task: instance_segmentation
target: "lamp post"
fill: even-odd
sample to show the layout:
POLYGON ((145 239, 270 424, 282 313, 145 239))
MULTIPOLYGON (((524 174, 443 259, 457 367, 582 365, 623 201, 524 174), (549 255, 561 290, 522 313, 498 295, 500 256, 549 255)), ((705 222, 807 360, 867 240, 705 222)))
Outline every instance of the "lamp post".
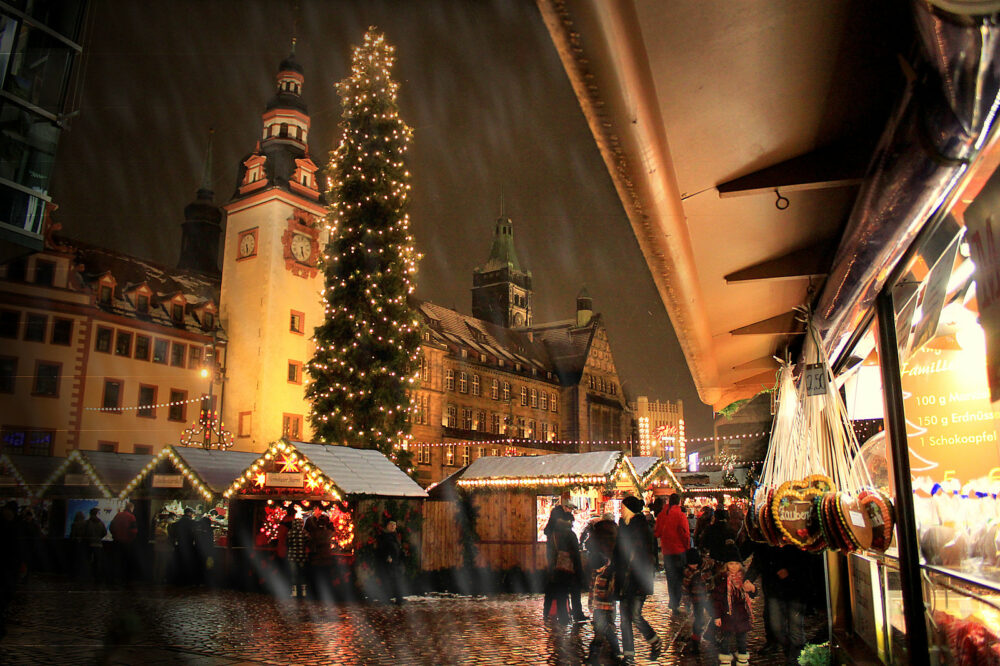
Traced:
POLYGON ((216 416, 215 420, 220 431, 220 444, 221 440, 221 428, 222 398, 224 394, 224 383, 220 392, 219 409, 214 411, 214 385, 217 379, 221 379, 223 371, 222 365, 218 363, 218 338, 220 327, 216 326, 212 330, 212 338, 211 345, 206 347, 204 357, 204 364, 201 370, 201 376, 209 378, 208 403, 204 416, 204 436, 203 447, 209 450, 212 446, 213 420, 213 412, 216 416))

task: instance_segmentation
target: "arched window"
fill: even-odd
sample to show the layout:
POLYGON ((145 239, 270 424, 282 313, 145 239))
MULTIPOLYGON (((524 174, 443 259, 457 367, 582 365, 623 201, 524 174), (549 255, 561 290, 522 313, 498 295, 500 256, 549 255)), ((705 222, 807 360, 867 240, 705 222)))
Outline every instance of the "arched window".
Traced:
POLYGON ((288 124, 286 123, 282 123, 280 127, 280 137, 287 137, 288 135, 288 124))

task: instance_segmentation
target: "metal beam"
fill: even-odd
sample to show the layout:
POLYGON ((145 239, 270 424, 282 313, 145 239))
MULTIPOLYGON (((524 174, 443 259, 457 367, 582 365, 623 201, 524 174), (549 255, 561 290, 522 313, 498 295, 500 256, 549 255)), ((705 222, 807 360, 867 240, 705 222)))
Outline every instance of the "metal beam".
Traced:
POLYGON ((805 324, 798 311, 794 310, 754 323, 729 331, 733 335, 770 335, 803 334, 805 330, 805 324))
POLYGON ((832 263, 835 241, 825 240, 789 253, 779 257, 752 265, 729 274, 724 277, 727 284, 765 280, 781 280, 825 277, 832 263))
POLYGON ((718 185, 719 198, 773 193, 776 189, 783 193, 808 190, 854 186, 861 185, 875 143, 862 142, 849 144, 836 144, 801 155, 718 185))

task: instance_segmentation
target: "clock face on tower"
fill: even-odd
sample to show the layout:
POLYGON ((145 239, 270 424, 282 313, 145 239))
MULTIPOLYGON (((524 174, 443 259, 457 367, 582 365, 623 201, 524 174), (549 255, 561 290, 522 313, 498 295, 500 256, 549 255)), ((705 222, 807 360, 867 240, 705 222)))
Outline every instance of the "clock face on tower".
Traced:
POLYGON ((245 259, 255 256, 257 252, 257 228, 244 231, 239 234, 238 243, 238 259, 245 259))
POLYGON ((318 271, 317 261, 319 254, 319 231, 314 217, 300 213, 293 216, 287 220, 287 227, 282 236, 282 242, 286 268, 294 275, 301 277, 314 277, 318 271))
POLYGON ((291 240, 291 252, 296 261, 307 264, 312 254, 313 246, 311 237, 302 234, 295 233, 291 240))

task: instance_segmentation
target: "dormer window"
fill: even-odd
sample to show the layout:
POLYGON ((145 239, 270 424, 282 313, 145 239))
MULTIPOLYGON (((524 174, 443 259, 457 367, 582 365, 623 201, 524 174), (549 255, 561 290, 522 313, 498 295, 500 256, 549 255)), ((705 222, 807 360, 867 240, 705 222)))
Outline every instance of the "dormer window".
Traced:
POLYGON ((215 324, 214 315, 212 312, 205 312, 203 318, 203 328, 206 330, 210 330, 214 329, 215 324))
POLYGON ((136 309, 137 313, 142 314, 148 314, 149 310, 149 298, 147 295, 139 294, 136 299, 136 309))
POLYGON ((182 304, 177 303, 172 304, 171 317, 174 323, 178 324, 182 324, 184 320, 184 308, 182 304))
POLYGON ((112 289, 111 285, 106 284, 102 284, 99 288, 98 302, 102 305, 110 305, 112 298, 112 289))

